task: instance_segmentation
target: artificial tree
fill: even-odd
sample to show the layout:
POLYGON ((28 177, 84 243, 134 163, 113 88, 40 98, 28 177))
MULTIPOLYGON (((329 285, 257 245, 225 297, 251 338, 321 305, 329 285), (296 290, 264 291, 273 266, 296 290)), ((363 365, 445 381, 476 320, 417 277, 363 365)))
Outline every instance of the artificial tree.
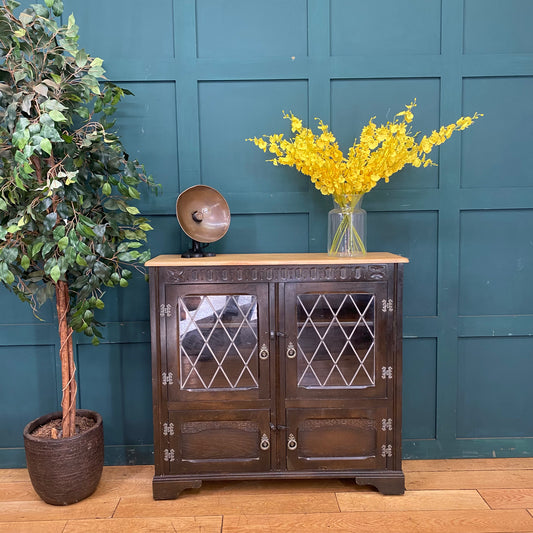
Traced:
POLYGON ((62 437, 69 437, 75 433, 76 385, 72 335, 75 330, 91 337, 93 344, 97 344, 102 335, 94 313, 104 307, 102 297, 106 287, 127 286, 132 273, 127 267, 139 268, 150 254, 145 248, 146 232, 152 229, 135 205, 145 184, 148 191, 156 187, 139 163, 128 158, 111 119, 121 98, 129 92, 105 80, 101 59, 91 57, 78 46, 78 29, 73 14, 62 24, 58 22, 63 10, 62 0, 46 0, 16 14, 19 3, 12 0, 2 0, 0 11, 0 281, 35 309, 49 299, 55 299, 59 332, 62 381, 62 437))

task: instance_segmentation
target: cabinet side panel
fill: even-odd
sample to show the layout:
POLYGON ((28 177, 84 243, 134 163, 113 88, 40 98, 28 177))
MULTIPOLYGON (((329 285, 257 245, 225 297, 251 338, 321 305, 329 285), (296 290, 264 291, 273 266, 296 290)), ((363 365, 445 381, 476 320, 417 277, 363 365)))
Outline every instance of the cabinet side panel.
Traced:
POLYGON ((164 472, 164 463, 162 459, 162 450, 164 447, 161 442, 161 429, 162 425, 161 418, 162 383, 161 378, 161 342, 160 321, 158 312, 160 304, 159 288, 159 279, 160 269, 156 267, 149 267, 149 276, 150 308, 151 344, 152 374, 153 410, 154 452, 155 475, 162 475, 164 472))
POLYGON ((393 453, 393 463, 392 468, 395 470, 401 470, 402 453, 402 374, 403 362, 402 357, 403 333, 403 264, 395 264, 394 294, 394 299, 395 305, 393 327, 393 351, 395 360, 393 364, 396 370, 394 374, 394 416, 393 453))

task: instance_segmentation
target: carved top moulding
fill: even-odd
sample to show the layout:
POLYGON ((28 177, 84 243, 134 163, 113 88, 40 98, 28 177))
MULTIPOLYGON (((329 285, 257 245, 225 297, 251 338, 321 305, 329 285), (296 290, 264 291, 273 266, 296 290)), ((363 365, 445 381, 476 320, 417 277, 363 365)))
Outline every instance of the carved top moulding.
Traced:
POLYGON ((158 256, 145 264, 150 267, 163 267, 160 273, 163 281, 174 283, 206 283, 264 282, 311 281, 331 280, 346 281, 373 281, 385 279, 388 268, 392 268, 395 263, 408 263, 406 258, 388 253, 369 253, 360 257, 332 257, 325 254, 226 254, 213 257, 186 259, 173 255, 158 256))

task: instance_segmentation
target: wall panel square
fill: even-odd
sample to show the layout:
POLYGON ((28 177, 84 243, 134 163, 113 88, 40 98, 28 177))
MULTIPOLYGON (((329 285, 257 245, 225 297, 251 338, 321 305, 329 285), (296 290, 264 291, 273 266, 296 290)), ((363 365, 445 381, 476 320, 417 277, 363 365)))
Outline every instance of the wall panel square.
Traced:
POLYGON ((179 186, 178 170, 177 121, 175 82, 133 82, 117 83, 135 94, 132 96, 126 96, 119 106, 116 114, 118 131, 126 150, 132 159, 138 159, 145 167, 147 173, 153 175, 155 182, 161 184, 164 195, 144 194, 146 190, 141 189, 141 199, 138 204, 142 211, 156 211, 161 212, 162 206, 166 206, 169 195, 177 197, 179 186))
POLYGON ((22 301, 13 293, 2 287, 2 305, 0 305, 0 324, 34 324, 40 320, 47 322, 55 321, 54 315, 55 311, 55 302, 50 300, 37 309, 38 320, 34 315, 33 311, 28 303, 22 301))
POLYGON ((457 438, 530 437, 533 433, 533 418, 530 413, 533 403, 533 390, 530 379, 533 372, 533 338, 517 337, 491 337, 487 338, 461 338, 458 343, 458 387, 457 410, 457 438))
MULTIPOLYGON (((359 136, 363 127, 374 117, 373 122, 379 125, 393 120, 396 114, 405 110, 405 106, 416 99, 417 105, 413 110, 415 117, 412 123, 412 131, 428 133, 439 128, 440 81, 434 78, 406 79, 336 79, 331 81, 331 128, 345 154, 359 136)), ((434 188, 438 186, 438 167, 418 168, 409 166, 392 176, 389 184, 381 183, 377 187, 390 189, 417 188, 434 188)), ((435 149, 429 157, 438 164, 438 149, 435 149)))
POLYGON ((271 0, 267 2, 257 0, 196 0, 197 36, 197 53, 199 58, 220 58, 281 57, 299 57, 307 55, 307 0, 271 0))
MULTIPOLYGON (((129 281, 129 285, 125 288, 116 287, 107 289, 103 300, 106 307, 101 311, 97 311, 95 315, 100 322, 108 322, 145 321, 149 320, 149 285, 142 273, 131 268, 133 276, 129 281)), ((180 240, 182 232, 175 215, 169 216, 150 216, 149 220, 154 229, 148 233, 148 241, 147 245, 150 250, 152 257, 162 254, 178 254, 186 251, 191 245, 190 240, 184 236, 182 245, 180 240)), ((106 329, 104 328, 102 332, 106 338, 106 329)))
POLYGON ((402 438, 407 439, 436 439, 436 421, 437 365, 437 343, 435 338, 420 338, 416 339, 403 339, 403 405, 402 438))
POLYGON ((223 253, 277 253, 308 252, 309 230, 308 213, 285 213, 281 214, 238 215, 232 216, 231 225, 226 237, 214 244, 209 249, 223 253))
POLYGON ((437 312, 437 247, 438 213, 429 212, 372 212, 368 213, 367 246, 369 251, 387 251, 408 257, 410 262, 404 270, 404 313, 408 316, 434 316, 437 312))
POLYGON ((533 3, 529 0, 464 0, 464 54, 494 54, 533 53, 533 33, 531 29, 531 23, 533 19, 533 3))
POLYGON ((139 344, 127 343, 119 344, 103 343, 96 349, 90 344, 78 345, 78 370, 80 390, 80 407, 97 411, 102 415, 104 422, 104 435, 106 445, 131 444, 148 444, 153 443, 152 426, 151 376, 150 343, 137 343, 139 344))
MULTIPOLYGON (((245 81, 199 82, 199 114, 202 182, 214 187, 224 195, 231 192, 245 193, 250 192, 295 192, 308 190, 309 179, 300 175, 295 169, 284 167, 276 167, 265 161, 273 155, 258 149, 253 143, 244 141, 248 138, 277 133, 290 134, 290 121, 283 119, 283 111, 292 112, 305 120, 308 106, 307 80, 287 80, 283 81, 245 81)), ((252 213, 255 207, 250 206, 252 213)))
POLYGON ((152 57, 163 58, 170 58, 174 56, 174 31, 173 0, 157 0, 157 10, 151 2, 133 2, 129 0, 76 0, 65 2, 65 11, 62 17, 66 18, 73 11, 80 29, 80 47, 84 47, 91 55, 104 58, 104 69, 107 63, 111 65, 115 58, 127 58, 132 60, 147 59, 152 57))
POLYGON ((459 296, 459 315, 498 315, 533 314, 533 242, 532 238, 533 218, 533 209, 518 209, 516 210, 474 211, 465 211, 461 213, 459 296))
MULTIPOLYGON (((150 222, 154 230, 148 233, 148 244, 152 257, 162 254, 175 254, 181 251, 180 247, 181 245, 180 241, 181 235, 185 235, 182 231, 180 227, 175 214, 168 214, 170 215, 150 216, 150 222)), ((178 198, 173 198, 174 202, 178 198)))
MULTIPOLYGON (((144 274, 132 269, 133 275, 128 281, 128 286, 124 288, 120 287, 107 288, 103 299, 105 307, 102 311, 95 311, 95 317, 99 321, 104 322, 145 321, 149 320, 149 284, 145 279, 144 274)), ((102 328, 102 333, 106 338, 106 329, 102 328)))
POLYGON ((2 407, 0 411, 0 434, 3 447, 18 447, 23 446, 23 430, 25 425, 36 418, 54 411, 58 409, 58 394, 60 394, 60 385, 56 381, 56 349, 54 345, 20 346, 0 346, 0 387, 2 402, 2 407))
POLYGON ((530 102, 533 91, 533 76, 518 77, 476 78, 465 78, 463 84, 463 114, 470 115, 477 111, 485 114, 475 126, 471 127, 461 136, 462 148, 462 187, 531 187, 531 169, 533 165, 533 152, 530 147, 533 136, 533 107, 530 102))
POLYGON ((331 0, 331 56, 402 54, 440 54, 441 14, 441 0, 331 0))

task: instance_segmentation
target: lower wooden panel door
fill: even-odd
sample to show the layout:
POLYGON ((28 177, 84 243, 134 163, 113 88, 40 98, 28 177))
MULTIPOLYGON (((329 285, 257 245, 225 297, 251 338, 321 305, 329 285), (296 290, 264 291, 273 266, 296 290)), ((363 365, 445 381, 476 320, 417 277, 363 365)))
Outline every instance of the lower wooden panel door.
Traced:
POLYGON ((169 448, 164 451, 170 474, 195 474, 269 471, 271 463, 270 426, 270 410, 239 410, 229 409, 224 411, 202 410, 176 411, 169 414, 171 433, 168 440, 169 448))
POLYGON ((287 409, 287 470, 359 470, 363 469, 384 470, 387 466, 387 460, 391 454, 389 443, 392 439, 387 407, 362 409, 339 409, 335 408, 313 409, 287 409))

